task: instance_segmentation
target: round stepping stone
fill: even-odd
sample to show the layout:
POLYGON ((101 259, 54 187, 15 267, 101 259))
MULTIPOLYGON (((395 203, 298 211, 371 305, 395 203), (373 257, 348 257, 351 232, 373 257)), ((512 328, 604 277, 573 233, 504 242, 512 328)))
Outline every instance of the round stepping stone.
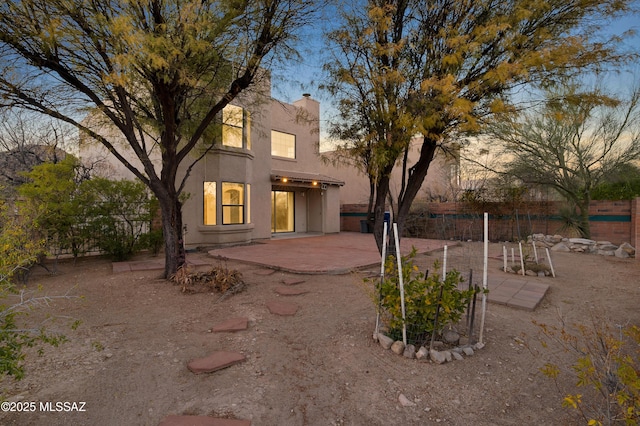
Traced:
POLYGON ((299 295, 307 293, 308 291, 306 290, 295 288, 285 286, 281 286, 274 289, 274 291, 280 295, 287 296, 299 295))
POLYGON ((251 422, 248 420, 224 419, 205 416, 181 415, 168 415, 160 422, 159 426, 250 426, 251 422))
POLYGON ((244 317, 240 317, 236 318, 232 318, 221 323, 215 326, 210 330, 213 332, 233 332, 237 331, 246 330, 248 326, 248 318, 244 317))
POLYGON ((189 370, 196 374, 205 373, 210 373, 239 363, 245 360, 246 358, 243 354, 234 352, 220 351, 216 351, 207 357, 191 360, 187 365, 189 370))
POLYGON ((299 308, 298 304, 276 300, 271 300, 266 303, 267 307, 272 314, 283 316, 294 316, 299 308))

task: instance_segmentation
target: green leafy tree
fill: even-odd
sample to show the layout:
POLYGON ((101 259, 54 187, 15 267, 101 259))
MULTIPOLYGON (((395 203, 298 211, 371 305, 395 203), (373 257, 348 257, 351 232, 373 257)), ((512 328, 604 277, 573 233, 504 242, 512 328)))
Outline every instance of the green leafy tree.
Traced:
POLYGON ((54 248, 57 254, 63 251, 70 250, 74 256, 78 256, 84 250, 84 243, 87 237, 84 223, 91 200, 86 193, 80 190, 81 183, 88 177, 82 173, 82 168, 76 157, 68 156, 58 163, 44 163, 33 168, 31 172, 27 173, 28 182, 18 187, 18 192, 21 198, 17 203, 20 214, 29 219, 41 238, 45 238, 49 247, 54 248))
POLYGON ((155 213, 153 209, 157 204, 153 198, 149 196, 147 187, 139 181, 122 180, 116 181, 103 178, 93 178, 82 183, 81 191, 86 194, 83 199, 93 199, 88 207, 85 219, 87 228, 94 237, 99 248, 119 261, 128 259, 137 251, 143 248, 146 241, 152 219, 155 213))
POLYGON ((591 195, 593 200, 631 200, 640 196, 640 168, 632 164, 628 164, 615 171, 606 181, 596 186, 591 195))
POLYGON ((539 107, 514 116, 501 115, 491 127, 489 134, 495 139, 504 143, 504 148, 510 159, 506 166, 505 172, 527 184, 553 188, 569 203, 570 211, 577 211, 577 228, 585 238, 590 238, 589 217, 589 206, 594 188, 606 181, 618 171, 640 158, 640 92, 635 92, 628 100, 617 100, 607 96, 597 90, 591 92, 581 91, 579 87, 568 86, 548 91, 545 103, 539 107))
POLYGON ((425 178, 436 151, 463 134, 473 134, 480 130, 485 119, 495 113, 511 110, 515 103, 510 97, 514 89, 526 84, 548 84, 560 74, 584 73, 590 69, 603 68, 632 57, 616 50, 619 38, 603 39, 599 31, 609 18, 629 12, 632 2, 628 0, 542 1, 444 0, 425 3, 417 0, 368 0, 364 6, 345 6, 340 27, 329 35, 333 56, 325 65, 329 81, 326 86, 339 103, 338 116, 333 127, 333 134, 346 142, 344 148, 356 158, 372 159, 373 165, 366 168, 376 192, 373 205, 374 231, 378 248, 382 247, 383 218, 389 193, 391 173, 396 166, 400 167, 402 180, 395 204, 395 220, 402 231, 411 206, 425 178), (411 139, 419 134, 416 161, 410 160, 411 139))
POLYGON ((165 276, 171 275, 186 260, 182 234, 181 194, 191 169, 206 153, 212 141, 207 136, 214 120, 228 103, 266 76, 268 61, 286 58, 292 54, 296 31, 309 23, 316 4, 305 0, 256 0, 234 1, 194 0, 141 0, 123 1, 99 0, 88 2, 81 0, 13 0, 0 4, 0 91, 4 103, 45 114, 75 126, 80 132, 100 142, 157 197, 162 214, 162 224, 165 241, 165 276), (150 155, 153 147, 160 148, 161 164, 154 164, 150 155), (81 120, 87 110, 92 120, 81 120), (204 150, 193 150, 202 144, 206 145, 204 150), (124 139, 124 147, 117 142, 124 139), (104 132, 105 126, 113 131, 104 132))
POLYGON ((71 156, 67 157, 58 163, 44 163, 33 168, 31 172, 27 173, 28 182, 18 187, 18 193, 22 198, 17 204, 20 214, 29 219, 41 238, 46 238, 48 244, 56 249, 56 254, 62 251, 69 250, 77 257, 83 249, 84 242, 86 237, 83 224, 89 200, 83 199, 83 193, 79 190, 80 181, 84 178, 79 174, 80 166, 78 160, 71 156))

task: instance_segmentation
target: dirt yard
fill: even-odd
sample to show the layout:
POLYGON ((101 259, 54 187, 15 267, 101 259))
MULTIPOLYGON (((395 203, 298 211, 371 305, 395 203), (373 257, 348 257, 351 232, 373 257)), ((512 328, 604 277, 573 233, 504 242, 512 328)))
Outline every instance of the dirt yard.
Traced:
MULTIPOLYGON (((531 321, 555 325, 606 317, 612 324, 640 324, 640 261, 581 254, 556 253, 553 260, 558 278, 536 278, 552 287, 540 306, 533 313, 488 303, 484 335, 486 346, 470 357, 442 365, 404 358, 384 349, 372 340, 376 311, 362 279, 366 271, 344 275, 295 275, 239 263, 225 264, 242 272, 248 290, 219 301, 219 294, 181 294, 178 288, 159 278, 160 271, 113 274, 110 262, 101 258, 59 263, 57 275, 48 275, 45 270, 35 269, 27 288, 38 295, 79 297, 51 300, 48 306, 37 307, 25 319, 28 325, 63 332, 69 340, 59 348, 45 347, 43 356, 30 349, 25 361, 26 375, 22 381, 2 380, 4 401, 80 403, 84 411, 63 412, 43 411, 0 413, 0 425, 156 425, 168 414, 187 414, 251 420, 251 425, 531 425, 584 424, 561 405, 562 398, 553 382, 538 371, 548 360, 575 360, 554 347, 536 352, 538 328, 531 321), (193 375, 186 367, 187 362, 219 350, 242 352, 247 361, 210 374, 193 375), (285 297, 301 306, 295 316, 277 316, 269 313, 265 302, 285 297), (232 333, 212 333, 210 328, 231 317, 249 317, 249 329, 232 333), (281 297, 273 291, 285 280, 304 279, 296 288, 308 290, 307 294, 281 297), (400 404, 400 394, 415 405, 400 404), (70 325, 78 319, 81 324, 73 331, 70 325)), ((428 266, 440 253, 418 256, 419 262, 428 266)), ((490 268, 499 269, 500 261, 490 260, 490 268)), ((500 253, 501 248, 492 246, 492 252, 500 253)))

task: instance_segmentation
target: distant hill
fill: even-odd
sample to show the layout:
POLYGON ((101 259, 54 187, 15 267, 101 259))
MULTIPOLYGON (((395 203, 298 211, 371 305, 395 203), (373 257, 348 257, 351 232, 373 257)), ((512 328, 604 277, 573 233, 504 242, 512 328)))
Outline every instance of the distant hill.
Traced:
POLYGON ((0 151, 0 186, 3 187, 5 192, 12 192, 18 186, 26 182, 26 178, 21 174, 31 171, 34 166, 47 162, 57 163, 63 159, 68 155, 65 151, 57 148, 45 145, 30 145, 8 151, 0 151))

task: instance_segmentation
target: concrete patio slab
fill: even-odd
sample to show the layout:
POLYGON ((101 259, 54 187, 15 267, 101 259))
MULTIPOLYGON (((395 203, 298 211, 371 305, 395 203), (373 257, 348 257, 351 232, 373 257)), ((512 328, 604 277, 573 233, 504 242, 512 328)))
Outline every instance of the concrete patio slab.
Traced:
POLYGON ((549 285, 535 281, 530 277, 513 276, 512 274, 506 274, 502 272, 497 272, 489 275, 488 280, 488 289, 489 287, 488 300, 491 302, 505 305, 510 307, 532 311, 537 308, 545 296, 549 288, 549 285))
MULTIPOLYGON (((333 234, 290 239, 278 238, 251 245, 216 249, 208 252, 213 258, 229 259, 289 272, 311 274, 344 274, 360 269, 379 264, 380 256, 373 235, 350 232, 344 232, 333 234)), ((419 253, 441 250, 445 245, 452 245, 452 242, 436 240, 409 238, 403 238, 400 243, 402 255, 408 254, 414 246, 419 253)))
MULTIPOLYGON (((272 275, 278 270, 301 274, 341 274, 374 266, 379 269, 380 256, 372 234, 345 232, 337 234, 306 236, 287 239, 282 237, 255 244, 217 249, 207 252, 212 257, 207 257, 200 254, 187 254, 187 263, 194 265, 213 265, 220 259, 230 259, 263 267, 253 273, 257 275, 272 275)), ((490 269, 488 277, 489 301, 520 309, 533 310, 538 306, 545 296, 550 286, 540 281, 552 282, 552 278, 525 277, 490 269)), ((401 254, 408 254, 414 246, 419 253, 426 253, 440 250, 446 245, 452 246, 452 241, 444 241, 409 238, 402 238, 401 243, 401 254)), ((163 258, 154 258, 147 261, 113 263, 113 273, 140 270, 163 269, 163 258)), ((285 286, 292 286, 303 283, 304 279, 286 278, 281 281, 285 286)))

